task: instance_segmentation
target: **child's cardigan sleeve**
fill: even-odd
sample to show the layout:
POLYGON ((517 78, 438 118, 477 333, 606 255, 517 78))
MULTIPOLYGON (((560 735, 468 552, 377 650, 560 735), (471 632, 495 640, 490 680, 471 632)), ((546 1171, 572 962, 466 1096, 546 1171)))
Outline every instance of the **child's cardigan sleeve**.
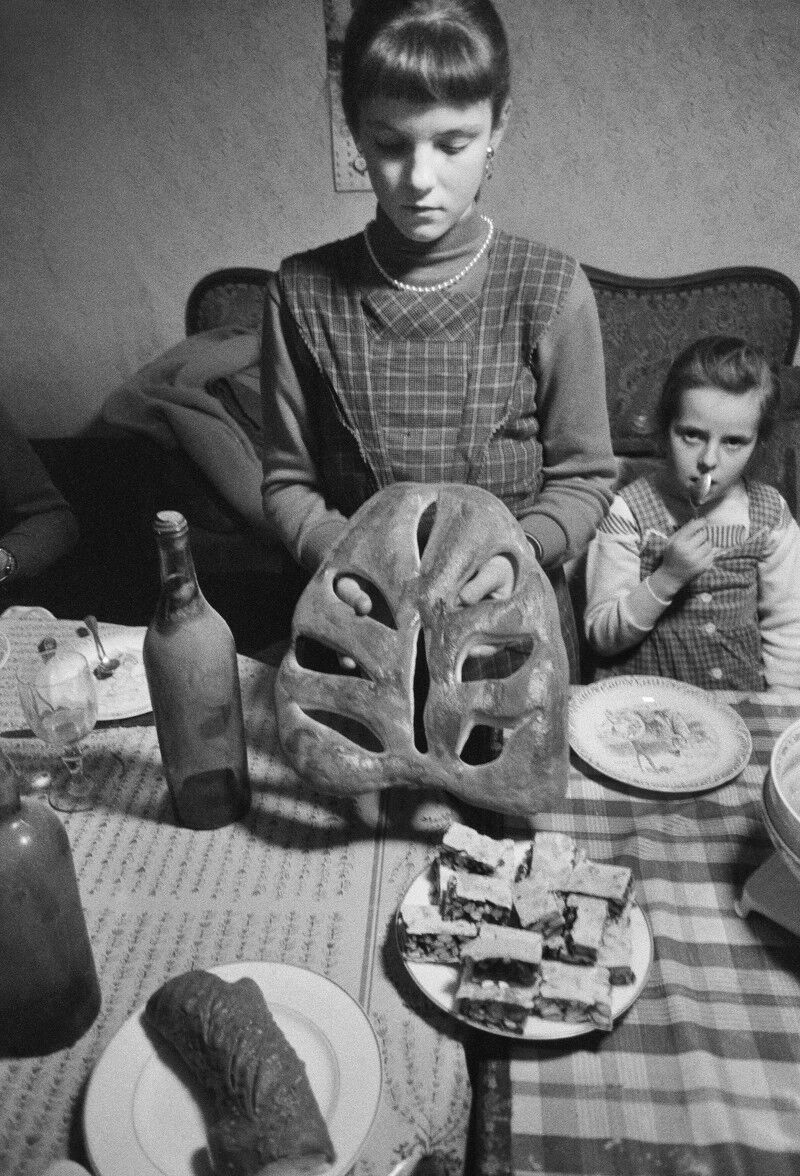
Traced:
POLYGON ((759 566, 759 622, 762 639, 762 654, 767 685, 776 688, 783 687, 800 688, 800 578, 800 529, 785 503, 782 518, 772 537, 774 541, 771 545, 766 557, 759 566))
POLYGON ((590 644, 600 655, 611 656, 637 645, 655 625, 668 604, 654 596, 641 579, 640 556, 642 538, 634 518, 625 500, 617 494, 614 499, 609 512, 589 546, 587 558, 587 605, 584 620, 585 633, 590 644))

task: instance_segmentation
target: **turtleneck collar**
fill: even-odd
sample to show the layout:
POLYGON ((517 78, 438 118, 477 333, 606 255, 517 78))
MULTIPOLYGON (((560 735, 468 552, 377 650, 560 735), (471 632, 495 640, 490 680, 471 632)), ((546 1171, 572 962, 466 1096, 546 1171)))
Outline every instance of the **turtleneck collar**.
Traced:
MULTIPOLYGON (((375 220, 368 225, 369 239, 377 258, 388 272, 398 279, 414 284, 431 285, 448 278, 473 257, 486 237, 487 225, 477 208, 473 208, 469 215, 446 232, 443 236, 432 242, 413 242, 402 235, 378 205, 375 220)), ((463 285, 471 287, 476 279, 482 282, 486 267, 486 254, 466 278, 463 285)))

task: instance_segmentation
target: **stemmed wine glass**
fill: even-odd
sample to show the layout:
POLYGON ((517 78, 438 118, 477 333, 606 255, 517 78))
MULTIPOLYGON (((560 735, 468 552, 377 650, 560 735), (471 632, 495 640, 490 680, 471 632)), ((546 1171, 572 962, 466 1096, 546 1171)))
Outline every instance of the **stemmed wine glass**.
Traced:
POLYGON ((18 693, 24 715, 33 732, 46 743, 57 749, 66 772, 50 784, 48 799, 52 807, 63 813, 90 810, 92 784, 84 776, 83 754, 80 742, 94 727, 97 719, 98 703, 94 680, 88 661, 77 651, 57 651, 47 649, 41 656, 26 663, 17 670, 18 693))

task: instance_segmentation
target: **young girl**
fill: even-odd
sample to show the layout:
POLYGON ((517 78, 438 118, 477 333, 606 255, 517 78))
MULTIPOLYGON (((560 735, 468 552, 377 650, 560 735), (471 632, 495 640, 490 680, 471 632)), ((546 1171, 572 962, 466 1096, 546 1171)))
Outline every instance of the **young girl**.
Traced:
POLYGON ((776 381, 763 354, 738 339, 715 336, 699 340, 679 356, 668 373, 658 408, 658 421, 666 452, 665 469, 640 477, 620 491, 588 551, 586 633, 591 646, 603 656, 598 673, 655 674, 676 678, 710 689, 761 689, 772 686, 800 687, 800 531, 779 491, 746 476, 749 461, 774 424, 778 397, 776 381))
MULTIPOLYGON (((558 251, 500 231, 476 203, 509 119, 509 62, 505 32, 490 0, 366 0, 357 6, 347 29, 342 62, 343 107, 378 200, 375 219, 356 236, 287 258, 267 293, 262 354, 265 449, 263 495, 267 519, 297 562, 310 572, 317 567, 355 509, 377 490, 394 481, 461 481, 495 492, 519 520, 556 588, 568 650, 574 659, 577 644, 561 564, 584 550, 610 503, 614 471, 605 401, 602 351, 596 307, 588 281, 574 260, 558 251)), ((464 603, 509 594, 514 582, 510 561, 496 556, 462 589, 464 603)), ((370 598, 355 579, 340 580, 338 594, 361 614, 370 610, 370 598)))

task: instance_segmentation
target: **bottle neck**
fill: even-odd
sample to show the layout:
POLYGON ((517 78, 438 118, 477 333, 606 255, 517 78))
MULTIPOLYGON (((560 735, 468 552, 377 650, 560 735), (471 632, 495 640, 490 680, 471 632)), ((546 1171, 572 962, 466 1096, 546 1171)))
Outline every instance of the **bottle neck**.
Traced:
POLYGON ((193 611, 202 605, 204 599, 199 588, 188 538, 188 531, 178 532, 165 532, 157 535, 161 590, 159 612, 165 620, 177 612, 193 611))

